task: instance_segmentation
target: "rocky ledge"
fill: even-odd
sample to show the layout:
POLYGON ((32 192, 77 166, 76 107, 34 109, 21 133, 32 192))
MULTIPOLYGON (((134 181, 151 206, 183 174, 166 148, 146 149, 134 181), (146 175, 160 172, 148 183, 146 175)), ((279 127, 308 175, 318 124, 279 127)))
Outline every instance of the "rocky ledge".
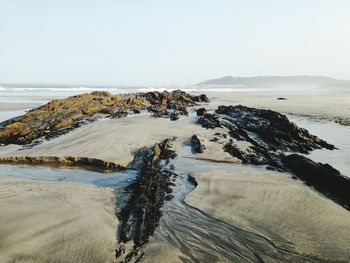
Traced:
POLYGON ((198 119, 198 123, 206 128, 213 129, 217 127, 223 128, 228 132, 225 134, 216 133, 212 141, 224 142, 224 150, 245 163, 270 165, 278 168, 282 165, 279 155, 283 152, 292 152, 307 153, 312 150, 324 148, 334 150, 334 146, 309 133, 306 129, 300 128, 289 120, 285 115, 269 110, 257 109, 239 105, 237 106, 219 106, 214 114, 208 114, 198 119), (243 148, 239 147, 240 142, 245 142, 246 147, 243 148))
POLYGON ((160 143, 157 143, 147 151, 143 158, 139 174, 138 180, 134 183, 128 186, 128 191, 131 193, 129 198, 121 210, 117 212, 117 216, 120 222, 118 229, 118 235, 119 247, 116 252, 116 256, 119 262, 139 262, 142 257, 142 246, 147 243, 149 238, 154 232, 157 225, 162 214, 161 211, 164 201, 172 199, 172 187, 177 176, 176 174, 162 167, 161 161, 167 162, 176 157, 176 153, 172 149, 171 140, 167 139, 160 143), (134 248, 128 253, 123 244, 132 242, 134 248))
POLYGON ((123 167, 115 163, 111 162, 107 162, 99 159, 83 157, 78 157, 64 156, 60 157, 50 156, 46 156, 32 157, 27 156, 23 157, 0 157, 0 163, 5 164, 3 163, 14 164, 30 164, 45 165, 65 167, 82 167, 88 169, 103 171, 119 171, 123 169, 123 167))
POLYGON ((350 118, 345 118, 339 117, 335 119, 335 122, 341 125, 348 126, 350 126, 350 118))
POLYGON ((178 119, 179 115, 187 115, 187 107, 195 105, 200 102, 208 102, 206 95, 193 96, 180 90, 170 92, 166 91, 162 92, 154 92, 120 95, 113 95, 108 92, 97 91, 74 96, 64 99, 54 100, 40 107, 30 110, 24 115, 0 123, 0 144, 18 144, 22 145, 34 142, 40 138, 49 139, 60 135, 80 126, 93 121, 102 116, 107 116, 114 118, 125 117, 131 112, 138 113, 142 110, 147 110, 153 113, 153 117, 168 117, 174 120, 178 119))
POLYGON ((290 154, 292 155, 285 156, 282 160, 284 165, 291 171, 300 179, 317 190, 321 192, 328 197, 341 205, 346 209, 350 210, 350 180, 342 176, 338 170, 327 164, 317 163, 303 156, 296 154, 290 154))
POLYGON ((246 107, 239 105, 237 106, 219 106, 215 113, 209 115, 209 113, 198 119, 198 122, 202 127, 210 129, 221 128, 226 132, 215 133, 211 141, 221 144, 224 151, 246 164, 265 165, 267 169, 274 170, 291 172, 298 178, 333 200, 347 209, 350 209, 350 196, 347 189, 350 187, 350 180, 344 177, 335 169, 327 164, 316 163, 304 156, 297 154, 298 153, 306 154, 315 149, 324 149, 335 150, 334 146, 319 138, 311 134, 306 130, 289 121, 285 115, 273 111, 246 107))

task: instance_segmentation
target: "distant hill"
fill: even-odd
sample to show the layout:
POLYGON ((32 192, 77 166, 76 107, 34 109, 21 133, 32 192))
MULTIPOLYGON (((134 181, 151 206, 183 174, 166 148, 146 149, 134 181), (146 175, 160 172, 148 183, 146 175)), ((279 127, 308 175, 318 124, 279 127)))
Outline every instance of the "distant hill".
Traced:
POLYGON ((314 76, 303 75, 299 76, 268 76, 246 77, 240 77, 226 76, 221 78, 208 80, 195 85, 222 85, 245 86, 255 87, 258 86, 265 87, 284 86, 288 85, 289 86, 293 85, 294 86, 322 87, 325 86, 349 86, 350 89, 350 81, 346 80, 340 80, 332 78, 320 76, 314 76))

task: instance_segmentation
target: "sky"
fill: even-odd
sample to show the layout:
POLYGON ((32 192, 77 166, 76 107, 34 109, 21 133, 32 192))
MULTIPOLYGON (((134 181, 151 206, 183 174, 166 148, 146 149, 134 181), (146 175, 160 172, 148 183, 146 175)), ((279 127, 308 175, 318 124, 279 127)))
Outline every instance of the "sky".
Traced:
POLYGON ((186 85, 228 75, 239 76, 274 75, 321 75, 350 80, 350 0, 295 0, 291 1, 271 0, 98 0, 0 0, 0 83, 18 83, 108 85, 186 85))

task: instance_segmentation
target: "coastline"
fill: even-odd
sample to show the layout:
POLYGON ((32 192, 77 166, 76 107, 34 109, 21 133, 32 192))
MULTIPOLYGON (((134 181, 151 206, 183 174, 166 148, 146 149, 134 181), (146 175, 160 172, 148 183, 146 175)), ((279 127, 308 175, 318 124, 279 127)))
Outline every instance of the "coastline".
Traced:
MULTIPOLYGON (((58 137, 28 148, 10 145, 0 147, 0 156, 81 156, 98 159, 126 167, 133 167, 137 164, 139 151, 149 148, 157 142, 176 137, 172 147, 178 153, 187 160, 200 160, 204 163, 217 163, 218 169, 207 171, 194 171, 190 174, 195 177, 198 185, 186 198, 186 202, 211 216, 234 226, 261 234, 282 248, 294 250, 303 255, 316 256, 326 260, 347 260, 350 256, 347 250, 350 233, 350 228, 347 223, 350 219, 349 212, 299 181, 293 180, 288 174, 270 171, 257 171, 245 165, 239 165, 240 160, 223 151, 221 145, 213 141, 213 131, 205 129, 196 123, 196 109, 203 107, 211 111, 223 104, 229 105, 242 104, 264 108, 279 109, 283 112, 287 112, 295 101, 288 97, 288 104, 268 95, 263 99, 259 99, 235 96, 235 94, 212 93, 208 94, 211 102, 188 108, 188 116, 182 116, 176 121, 161 117, 153 118, 150 113, 130 114, 124 118, 103 118, 75 129, 58 137), (189 150, 190 138, 195 134, 205 146, 203 153, 197 154, 189 150), (219 169, 220 162, 240 167, 230 171, 219 169)), ((145 261, 162 262, 171 256, 173 261, 178 262, 182 256, 182 252, 167 243, 163 245, 164 251, 158 253, 156 250, 162 240, 155 236, 145 248, 145 261)), ((341 111, 327 107, 320 111, 318 117, 325 118, 350 117, 349 102, 343 100, 340 106, 346 109, 341 111)), ((101 234, 95 242, 103 242, 113 236, 115 242, 116 218, 111 213, 115 199, 108 204, 107 213, 114 223, 112 233, 101 234)), ((35 192, 37 188, 55 188, 55 186, 43 187, 44 181, 31 181, 27 183, 14 181, 7 184, 7 190, 15 189, 15 184, 30 185, 35 192)), ((90 186, 84 190, 89 195, 82 203, 98 201, 95 205, 101 207, 102 197, 95 200, 94 193, 101 190, 90 186), (94 201, 88 200, 91 194, 94 201)), ((296 107, 298 112, 313 116, 318 105, 310 103, 303 108, 296 107)), ((79 184, 72 186, 67 183, 67 192, 77 187, 76 195, 84 197, 80 192, 79 184)), ((39 200, 28 198, 33 206, 41 206, 39 200)), ((244 141, 236 145, 243 150, 249 148, 244 141)), ((108 199, 113 195, 109 189, 101 195, 108 199)), ((299 98, 298 103, 302 104, 313 100, 309 97, 303 99, 299 98)), ((341 95, 337 95, 331 105, 339 103, 341 95)), ((21 203, 23 196, 19 195, 16 202, 21 203)), ((27 224, 31 219, 23 219, 22 224, 27 224)), ((224 132, 223 128, 216 128, 215 132, 224 132)), ((111 255, 111 242, 108 250, 111 255)), ((74 215, 70 210, 67 214, 74 215)), ((57 181, 49 183, 55 185, 57 181)), ((15 230, 10 234, 17 234, 15 230)), ((100 262, 108 262, 104 259, 100 262)))
POLYGON ((350 241, 350 228, 348 224, 350 217, 350 213, 346 210, 308 188, 300 182, 291 179, 288 175, 275 172, 250 169, 235 168, 231 171, 218 170, 191 174, 195 177, 198 185, 189 195, 185 201, 190 205, 196 207, 214 217, 244 229, 256 232, 273 241, 277 246, 287 249, 292 249, 301 254, 315 256, 328 260, 349 260, 347 245, 350 241))

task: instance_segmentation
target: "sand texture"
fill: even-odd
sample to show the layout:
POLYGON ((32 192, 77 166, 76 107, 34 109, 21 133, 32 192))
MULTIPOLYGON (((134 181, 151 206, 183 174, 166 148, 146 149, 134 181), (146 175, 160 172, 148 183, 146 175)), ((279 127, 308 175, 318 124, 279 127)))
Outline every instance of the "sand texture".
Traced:
POLYGON ((300 182, 293 180, 283 173, 252 169, 245 169, 241 167, 226 171, 211 171, 194 174, 198 184, 197 188, 185 199, 189 204, 198 208, 216 218, 245 229, 257 232, 283 247, 292 248, 303 254, 314 255, 331 260, 350 260, 350 254, 348 247, 350 240, 350 213, 346 210, 307 187, 300 182))
POLYGON ((0 205, 1 209, 0 220, 0 263, 24 262, 28 263, 57 262, 105 263, 114 261, 114 253, 116 240, 115 235, 117 221, 114 215, 115 199, 112 190, 100 188, 90 185, 66 182, 44 182, 14 179, 8 177, 0 179, 0 205))

